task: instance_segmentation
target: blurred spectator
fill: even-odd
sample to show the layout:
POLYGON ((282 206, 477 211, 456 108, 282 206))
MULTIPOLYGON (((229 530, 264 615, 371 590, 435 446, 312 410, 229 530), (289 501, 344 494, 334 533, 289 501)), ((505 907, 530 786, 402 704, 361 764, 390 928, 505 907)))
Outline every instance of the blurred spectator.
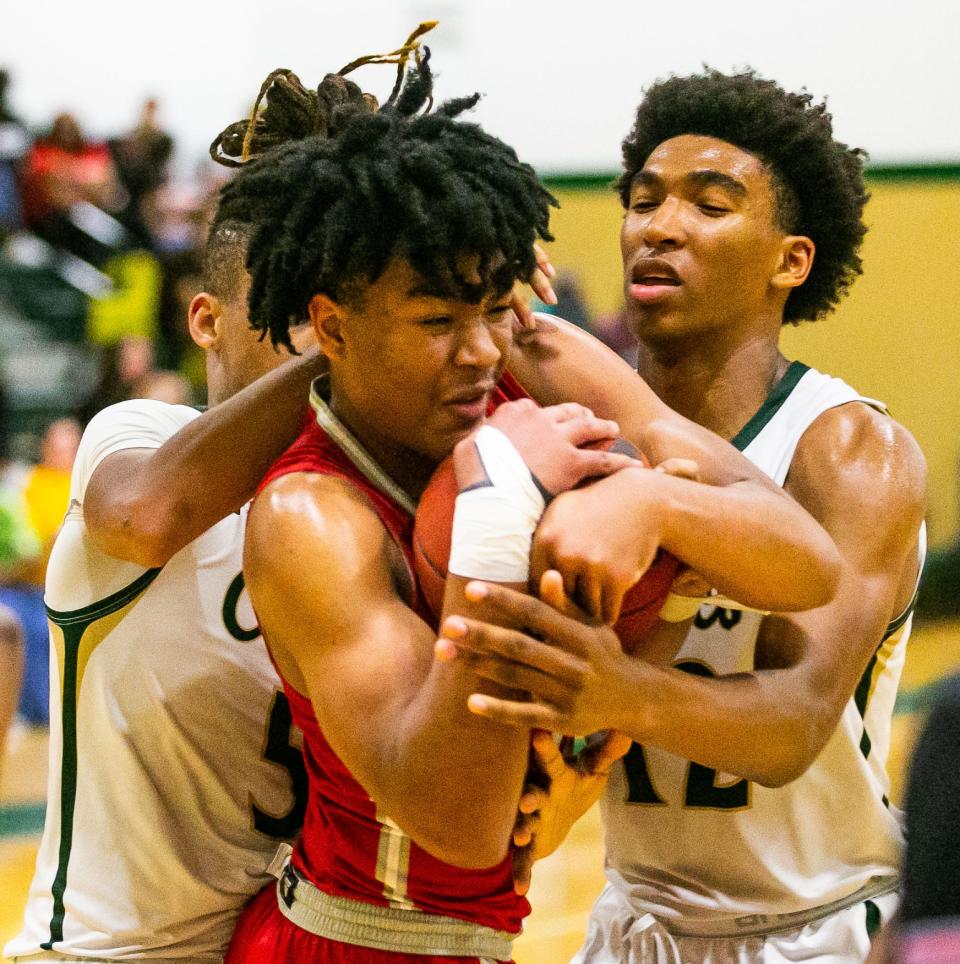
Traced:
POLYGON ((102 376, 96 392, 78 414, 84 425, 99 411, 109 405, 132 398, 149 398, 176 404, 192 404, 193 391, 186 377, 179 372, 156 368, 154 346, 149 339, 137 337, 127 337, 102 352, 102 376))
POLYGON ((43 239, 94 264, 101 264, 117 244, 115 221, 112 225, 102 219, 102 212, 118 211, 123 198, 107 145, 86 140, 76 119, 69 112, 56 116, 49 133, 35 142, 24 162, 22 185, 23 212, 26 226, 43 239))
POLYGON ((956 767, 957 750, 960 745, 960 676, 955 676, 942 684, 938 697, 918 740, 910 767, 905 810, 907 847, 904 861, 902 902, 896 917, 871 950, 868 964, 956 964, 960 959, 960 848, 957 844, 957 829, 960 824, 960 770, 956 767))
POLYGON ((23 494, 23 467, 10 460, 10 411, 5 387, 0 383, 0 585, 22 581, 26 568, 38 558, 40 553, 39 541, 29 522, 29 512, 23 494))
POLYGON ((23 493, 21 472, 9 461, 9 425, 5 391, 0 385, 0 761, 3 755, 8 729, 18 706, 22 713, 26 702, 26 717, 33 722, 45 722, 47 714, 47 696, 38 706, 23 686, 26 626, 25 611, 30 624, 31 649, 36 652, 38 642, 43 655, 43 663, 47 664, 47 634, 41 594, 38 611, 35 596, 23 582, 27 570, 40 556, 40 543, 29 522, 29 511, 23 493))
MULTIPOLYGON (((901 922, 906 926, 930 923, 952 917, 954 928, 960 931, 960 848, 957 837, 960 826, 960 771, 957 767, 957 754, 960 747, 960 675, 944 682, 917 743, 910 769, 905 807, 908 845, 905 859, 903 897, 900 913, 901 922)), ((952 946, 960 955, 960 934, 952 946)))
POLYGON ((26 502, 30 524, 40 543, 41 551, 37 564, 25 574, 25 580, 42 589, 44 584, 47 563, 54 539, 61 525, 69 503, 70 478, 82 431, 79 421, 72 417, 65 417, 56 420, 49 425, 42 439, 39 463, 28 470, 24 480, 23 494, 26 502))
POLYGON ((130 397, 134 398, 155 400, 175 405, 192 405, 192 392, 190 384, 185 376, 178 372, 158 369, 149 372, 140 377, 133 385, 130 397))
POLYGON ((100 348, 100 377, 97 387, 91 397, 77 414, 82 424, 86 425, 97 412, 111 404, 129 399, 135 382, 154 368, 154 346, 149 338, 127 335, 114 344, 100 348))
POLYGON ((546 309, 551 313, 555 314, 588 332, 593 332, 593 323, 584 298, 580 282, 576 274, 569 270, 560 269, 553 283, 553 287, 557 298, 557 305, 546 309))
POLYGON ((22 684, 23 670, 23 639, 20 621, 14 612, 5 606, 0 605, 0 777, 1 779, 8 733, 17 709, 22 684))
POLYGON ((637 368, 638 341, 627 317, 626 308, 621 308, 617 312, 599 317, 595 325, 594 334, 633 367, 637 368))
POLYGON ((12 111, 7 101, 7 92, 9 84, 9 76, 6 70, 0 70, 0 238, 20 228, 22 215, 18 184, 19 166, 29 147, 30 139, 25 126, 12 111))
POLYGON ((35 466, 7 465, 5 479, 6 507, 15 532, 4 582, 0 589, 0 605, 14 612, 22 628, 24 654, 22 687, 19 700, 19 715, 32 725, 46 724, 49 711, 49 642, 43 592, 46 564, 54 540, 68 508, 70 476, 80 437, 80 425, 74 418, 63 418, 50 423, 43 437, 40 462, 35 466))
POLYGON ((172 155, 174 144, 173 139, 160 128, 158 121, 158 103, 152 98, 145 102, 138 124, 125 136, 107 141, 121 183, 128 195, 128 201, 121 218, 140 246, 154 250, 157 246, 156 240, 162 233, 162 213, 158 204, 158 191, 167 180, 167 166, 172 155))

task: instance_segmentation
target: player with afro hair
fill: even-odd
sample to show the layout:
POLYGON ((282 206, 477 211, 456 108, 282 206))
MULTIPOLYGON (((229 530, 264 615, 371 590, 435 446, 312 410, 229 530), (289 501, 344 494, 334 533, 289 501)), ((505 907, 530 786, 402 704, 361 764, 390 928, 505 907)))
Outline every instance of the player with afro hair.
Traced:
POLYGON ((792 93, 750 71, 728 75, 713 69, 699 74, 665 79, 648 88, 636 114, 634 126, 622 145, 624 170, 616 185, 626 208, 633 178, 659 143, 684 134, 698 134, 719 138, 755 155, 763 162, 772 178, 779 226, 785 233, 809 236, 816 246, 816 257, 806 283, 790 292, 784 312, 784 322, 816 321, 831 311, 863 269, 858 251, 866 231, 861 215, 868 196, 863 183, 864 151, 834 140, 831 114, 807 92, 792 93))

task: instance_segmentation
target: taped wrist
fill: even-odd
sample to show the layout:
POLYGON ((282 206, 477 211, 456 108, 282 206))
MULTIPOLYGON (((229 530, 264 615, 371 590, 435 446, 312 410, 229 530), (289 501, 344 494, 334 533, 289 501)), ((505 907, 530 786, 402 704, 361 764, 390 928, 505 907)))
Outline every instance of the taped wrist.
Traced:
POLYGON ((532 474, 510 440, 499 429, 484 425, 476 434, 474 440, 487 480, 460 493, 455 501, 448 572, 456 575, 503 583, 527 583, 529 576, 529 557, 533 535, 545 508, 545 499, 532 474))

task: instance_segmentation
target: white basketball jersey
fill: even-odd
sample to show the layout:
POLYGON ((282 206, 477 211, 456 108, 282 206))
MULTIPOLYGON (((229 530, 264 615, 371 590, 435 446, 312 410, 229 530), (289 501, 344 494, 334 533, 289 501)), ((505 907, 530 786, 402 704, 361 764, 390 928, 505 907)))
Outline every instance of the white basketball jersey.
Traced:
POLYGON ((84 434, 73 473, 70 507, 50 560, 45 591, 51 638, 50 769, 46 820, 22 931, 5 949, 8 957, 51 950, 78 957, 220 960, 244 903, 267 882, 266 868, 280 839, 293 838, 302 820, 306 782, 300 750, 291 745, 290 711, 259 633, 241 574, 245 512, 220 521, 158 569, 148 569, 104 555, 93 543, 83 521, 83 497, 94 468, 111 453, 133 448, 157 448, 199 414, 190 408, 136 400, 113 406, 96 415, 84 434))
MULTIPOLYGON (((783 788, 767 788, 636 743, 623 761, 614 768, 603 805, 606 830, 608 877, 639 912, 651 912, 665 919, 702 919, 799 912, 848 896, 873 878, 897 875, 903 838, 899 812, 889 804, 886 765, 894 703, 911 623, 912 606, 890 624, 829 742, 806 773, 783 788)), ((831 408, 856 400, 885 411, 880 403, 862 397, 843 382, 794 362, 762 407, 732 443, 782 486, 801 435, 819 415, 831 408)), ((713 676, 752 670, 761 614, 702 605, 674 663, 692 673, 713 676)))

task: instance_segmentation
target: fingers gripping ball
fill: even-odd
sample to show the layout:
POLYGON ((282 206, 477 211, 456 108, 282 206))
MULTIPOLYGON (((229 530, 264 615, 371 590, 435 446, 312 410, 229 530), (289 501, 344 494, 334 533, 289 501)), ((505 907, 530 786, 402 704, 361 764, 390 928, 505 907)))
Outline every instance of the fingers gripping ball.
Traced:
MULTIPOLYGON (((639 649, 646 636, 657 624, 659 615, 679 568, 679 561, 666 550, 660 549, 648 569, 624 596, 620 615, 614 627, 624 651, 631 655, 639 649)), ((599 443, 587 447, 600 448, 630 456, 642 462, 649 469, 649 463, 644 455, 625 439, 620 438, 608 443, 599 443)))
MULTIPOLYGON (((451 532, 454 506, 458 491, 452 456, 448 457, 437 468, 421 497, 416 516, 413 543, 416 575, 420 588, 431 611, 438 617, 441 611, 451 543, 451 532)), ((655 625, 678 568, 678 561, 668 552, 661 550, 647 571, 625 595, 620 617, 615 627, 624 650, 633 653, 655 625)), ((593 445, 633 456, 647 462, 627 440, 619 439, 605 445, 593 445)))

